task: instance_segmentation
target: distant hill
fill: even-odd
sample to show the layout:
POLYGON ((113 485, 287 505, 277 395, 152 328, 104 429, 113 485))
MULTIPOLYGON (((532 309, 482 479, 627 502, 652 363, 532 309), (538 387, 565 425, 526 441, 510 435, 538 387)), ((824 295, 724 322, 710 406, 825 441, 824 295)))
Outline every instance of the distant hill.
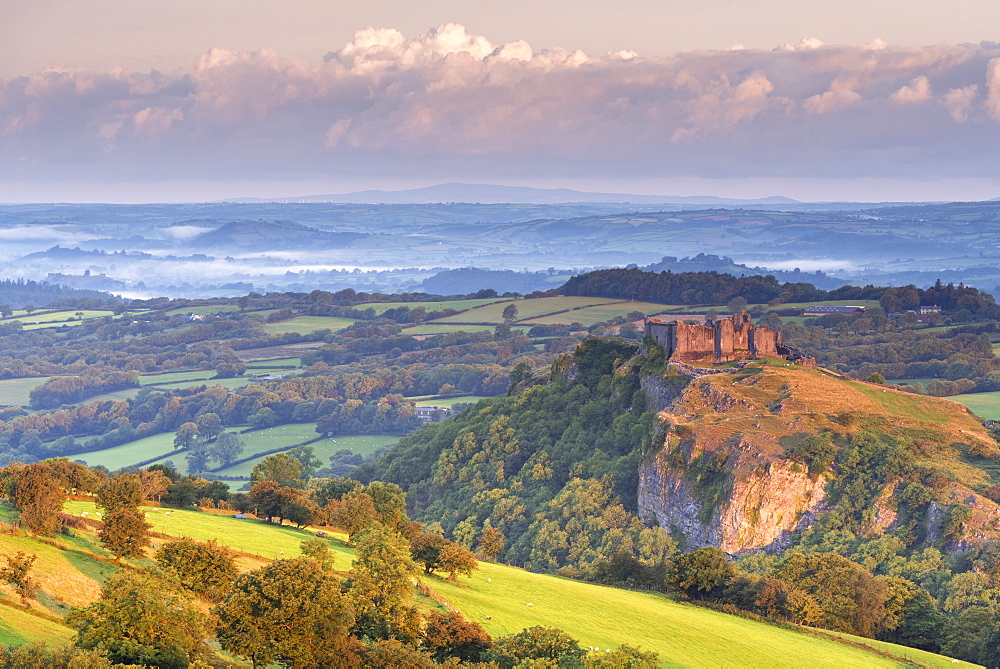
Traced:
POLYGON ((470 202, 486 204, 517 203, 545 204, 579 202, 614 202, 644 204, 690 204, 711 205, 794 204, 796 200, 779 196, 755 199, 734 199, 711 196, 667 196, 614 193, 588 192, 565 189, 550 189, 484 184, 469 184, 452 182, 423 188, 392 191, 370 190, 340 194, 312 195, 278 198, 234 198, 225 201, 236 203, 280 202, 295 203, 313 202, 322 203, 429 204, 459 202, 470 202))
POLYGON ((202 234, 189 241, 186 246, 202 250, 216 248, 234 248, 244 250, 269 250, 295 248, 344 247, 356 240, 368 236, 361 233, 344 233, 320 231, 300 224, 289 222, 257 221, 230 221, 213 231, 202 234))

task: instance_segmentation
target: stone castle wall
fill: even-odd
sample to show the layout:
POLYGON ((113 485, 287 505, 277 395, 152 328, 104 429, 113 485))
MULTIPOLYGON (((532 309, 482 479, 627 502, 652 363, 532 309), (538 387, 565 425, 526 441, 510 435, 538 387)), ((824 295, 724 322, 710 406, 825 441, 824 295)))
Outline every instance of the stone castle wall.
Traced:
POLYGON ((765 327, 754 327, 748 313, 740 312, 709 325, 688 325, 679 321, 665 323, 647 318, 645 322, 645 333, 660 343, 666 349, 669 360, 683 362, 724 362, 762 356, 785 358, 778 348, 782 346, 780 333, 770 331, 765 327))

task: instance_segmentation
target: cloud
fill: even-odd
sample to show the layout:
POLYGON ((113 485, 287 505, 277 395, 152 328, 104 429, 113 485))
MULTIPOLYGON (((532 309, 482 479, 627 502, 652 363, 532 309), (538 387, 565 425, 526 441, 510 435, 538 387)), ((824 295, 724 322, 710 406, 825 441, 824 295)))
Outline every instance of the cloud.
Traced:
POLYGON ((902 87, 892 95, 892 99, 896 102, 902 104, 914 104, 924 102, 932 98, 932 94, 930 84, 928 78, 924 75, 920 75, 912 80, 908 85, 902 87))
POLYGON ((949 90, 944 96, 943 103, 951 118, 958 123, 964 123, 968 118, 969 111, 977 94, 978 86, 973 84, 963 88, 949 90))
POLYGON ((189 71, 175 75, 118 68, 104 72, 54 68, 0 81, 0 178, 42 179, 85 173, 92 178, 144 179, 211 178, 267 179, 335 176, 426 177, 460 175, 479 178, 546 176, 816 176, 991 173, 1000 138, 1000 47, 991 43, 902 48, 878 40, 866 45, 827 45, 813 37, 769 51, 740 48, 685 53, 654 59, 626 50, 595 57, 573 48, 535 49, 524 41, 496 43, 457 24, 446 24, 411 38, 392 28, 366 27, 318 62, 298 60, 271 50, 246 52, 212 49, 196 60, 189 71))

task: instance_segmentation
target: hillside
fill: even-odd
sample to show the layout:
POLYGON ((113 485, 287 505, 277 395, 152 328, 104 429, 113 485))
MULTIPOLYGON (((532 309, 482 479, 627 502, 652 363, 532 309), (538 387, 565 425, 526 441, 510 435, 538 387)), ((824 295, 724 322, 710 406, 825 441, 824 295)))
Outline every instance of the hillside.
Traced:
MULTIPOLYGON (((862 646, 803 631, 771 625, 675 602, 660 595, 604 587, 528 572, 504 565, 484 563, 474 575, 455 584, 436 577, 425 577, 425 582, 470 620, 479 620, 491 635, 503 636, 533 625, 559 626, 585 646, 613 647, 624 642, 658 652, 664 666, 695 666, 722 663, 741 656, 743 666, 849 666, 898 667, 913 663, 922 666, 952 666, 951 659, 889 644, 875 653, 862 646)), ((53 619, 67 610, 63 603, 79 607, 98 597, 100 585, 115 569, 90 530, 77 530, 72 538, 59 537, 44 543, 37 539, 0 535, 0 551, 25 550, 39 555, 36 567, 41 593, 33 616, 17 608, 13 594, 0 587, 0 642, 16 645, 36 640, 54 644, 70 639, 73 632, 53 619)), ((201 541, 215 538, 241 552, 240 570, 254 569, 273 557, 297 557, 299 542, 311 536, 313 531, 273 526, 204 512, 173 510, 168 517, 164 509, 146 507, 150 522, 161 535, 156 545, 179 532, 201 541)), ((337 555, 337 569, 346 569, 354 554, 338 533, 328 541, 337 555)), ((94 512, 92 502, 69 502, 66 510, 75 515, 94 512)), ((419 604, 424 610, 440 608, 432 598, 420 597, 419 604)))

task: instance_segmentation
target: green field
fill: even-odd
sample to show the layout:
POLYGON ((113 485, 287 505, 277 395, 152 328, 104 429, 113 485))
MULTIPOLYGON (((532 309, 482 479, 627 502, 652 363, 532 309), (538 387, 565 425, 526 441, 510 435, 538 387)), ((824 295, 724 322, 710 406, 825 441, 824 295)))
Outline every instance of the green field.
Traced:
POLYGON ((834 301, 811 302, 787 303, 770 307, 766 304, 756 305, 766 309, 804 309, 808 307, 817 305, 832 306, 863 306, 869 308, 880 306, 878 300, 836 300, 834 301))
POLYGON ((355 323, 356 319, 304 315, 294 317, 288 320, 276 323, 264 323, 264 329, 267 334, 274 335, 290 333, 309 334, 317 330, 329 329, 333 331, 341 330, 355 323))
POLYGON ((25 325, 34 324, 60 324, 75 321, 80 322, 76 312, 81 312, 83 320, 113 315, 113 312, 106 310, 83 310, 67 309, 54 311, 36 310, 29 316, 24 310, 15 310, 11 317, 4 319, 0 319, 1 322, 17 320, 25 325))
MULTIPOLYGON (((174 452, 173 441, 175 436, 174 432, 164 432, 106 449, 74 455, 72 459, 79 459, 85 461, 89 466, 103 465, 112 471, 138 463, 160 455, 168 454, 174 452)), ((172 455, 172 460, 183 462, 183 454, 172 455)))
POLYGON ((49 377, 34 377, 32 378, 21 378, 0 380, 0 405, 27 405, 29 400, 29 392, 46 381, 49 377))
POLYGON ((76 632, 72 629, 46 619, 35 616, 16 606, 0 606, 0 645, 17 646, 32 642, 41 642, 55 646, 71 642, 76 632))
MULTIPOLYGON (((591 306, 616 303, 635 304, 627 301, 604 298, 572 297, 559 296, 511 301, 496 302, 463 313, 431 321, 433 324, 458 322, 499 324, 503 322, 502 313, 507 306, 514 304, 518 310, 518 321, 525 320, 548 314, 591 306)), ((663 310, 661 305, 657 310, 663 310)))
POLYGON ((206 382, 215 374, 214 370, 191 370, 187 371, 180 371, 157 373, 142 374, 139 381, 141 385, 146 386, 154 385, 156 386, 168 384, 176 382, 193 381, 201 381, 206 382))
POLYGON ((643 302, 617 302, 619 303, 576 309, 568 312, 522 320, 518 323, 527 325, 544 324, 559 324, 566 325, 575 322, 588 326, 636 311, 649 315, 659 314, 665 312, 665 306, 643 302))
MULTIPOLYGON (((186 536, 199 541, 214 539, 235 549, 270 559, 286 557, 300 557, 299 548, 301 542, 312 537, 313 533, 307 530, 300 530, 288 525, 271 525, 251 519, 235 519, 228 515, 219 515, 192 510, 162 509, 146 507, 147 521, 152 525, 153 531, 176 537, 186 536)), ((68 513, 79 515, 86 511, 92 516, 96 510, 92 501, 68 501, 63 509, 68 513)), ((343 540, 333 540, 330 547, 344 556, 338 556, 338 568, 343 568, 354 555, 343 547, 343 540)))
POLYGON ((487 397, 467 395, 466 396, 450 397, 442 399, 424 399, 417 397, 407 398, 405 399, 413 401, 416 406, 433 406, 449 408, 459 403, 474 403, 487 397))
POLYGON ((484 299, 431 301, 421 302, 399 302, 377 303, 368 303, 353 305, 355 309, 364 310, 370 308, 374 310, 377 315, 381 314, 390 309, 404 306, 411 309, 423 307, 428 311, 438 311, 446 309, 465 310, 500 301, 507 301, 507 298, 488 298, 484 299))
MULTIPOLYGON (((579 640, 583 647, 613 648, 624 642, 658 652, 665 667, 896 667, 905 664, 824 637, 755 622, 738 617, 673 601, 662 595, 617 589, 539 574, 490 563, 480 563, 480 567, 471 578, 461 578, 459 586, 438 578, 428 582, 448 603, 461 611, 468 619, 478 621, 493 637, 511 634, 529 626, 542 625, 560 628, 579 640)), ((950 660, 932 655, 936 666, 953 666, 950 660)))
MULTIPOLYGON (((455 332, 488 332, 492 333, 495 329, 495 325, 474 325, 448 324, 439 320, 428 323, 403 328, 402 334, 407 335, 430 335, 447 334, 455 332)), ((520 332, 525 332, 528 328, 515 326, 511 329, 520 332)))
MULTIPOLYGON (((340 450, 347 449, 367 456, 379 448, 394 444, 399 438, 394 436, 376 435, 343 435, 335 437, 323 439, 307 445, 314 449, 314 454, 325 466, 329 465, 329 457, 340 450)), ((254 467, 262 458, 253 459, 215 472, 221 476, 250 476, 254 467)), ((310 435, 293 442, 290 446, 318 436, 314 429, 310 435)), ((249 444, 247 449, 241 457, 249 457, 249 444)), ((312 429, 316 424, 311 423, 306 425, 312 429)), ((265 451, 270 449, 261 449, 265 451)))
POLYGON ((221 313, 234 313, 240 311, 237 305, 228 305, 220 305, 198 306, 188 307, 171 310, 166 312, 167 317, 178 315, 184 316, 188 314, 194 314, 203 316, 221 313))
POLYGON ((258 374, 260 370, 272 371, 276 372, 285 371, 289 368, 296 368, 300 367, 300 358, 296 357, 287 357, 283 358, 278 358, 246 364, 245 367, 248 373, 258 374))
POLYGON ((976 414, 981 417, 988 420, 1000 420, 1000 391, 963 394, 951 396, 945 398, 963 404, 976 414))

